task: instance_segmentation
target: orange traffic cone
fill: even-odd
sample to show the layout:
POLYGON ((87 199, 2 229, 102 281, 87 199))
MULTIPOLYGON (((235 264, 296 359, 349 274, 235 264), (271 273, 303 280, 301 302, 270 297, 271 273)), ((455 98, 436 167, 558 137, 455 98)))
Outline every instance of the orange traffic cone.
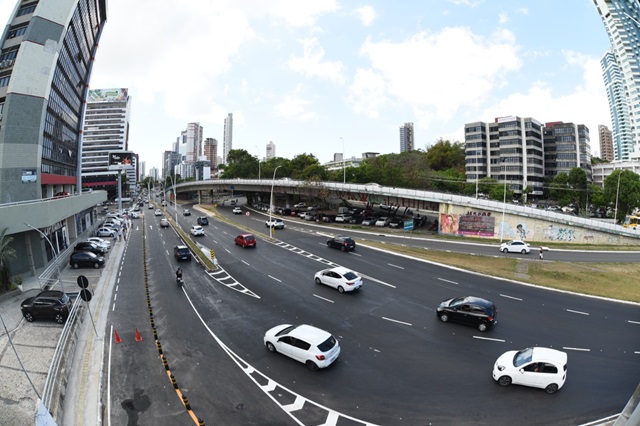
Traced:
POLYGON ((115 343, 117 344, 122 343, 122 341, 117 332, 117 331, 114 330, 115 338, 115 343))
POLYGON ((142 341, 142 338, 137 328, 136 327, 135 334, 135 339, 137 342, 142 341))

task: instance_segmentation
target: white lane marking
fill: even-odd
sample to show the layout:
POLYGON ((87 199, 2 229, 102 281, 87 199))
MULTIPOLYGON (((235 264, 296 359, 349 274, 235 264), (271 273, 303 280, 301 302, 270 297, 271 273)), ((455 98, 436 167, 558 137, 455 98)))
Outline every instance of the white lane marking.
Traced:
POLYGON ((636 321, 628 320, 625 321, 632 324, 640 324, 640 322, 636 321))
POLYGON ((458 285, 459 283, 454 281, 446 280, 448 279, 438 278, 438 280, 443 281, 449 283, 458 285))
POLYGON ((582 351, 586 352, 590 352, 590 349, 584 348, 567 347, 563 347, 563 349, 567 350, 582 351))
POLYGON ((225 250, 227 253, 231 253, 226 247, 225 250))
POLYGON ((519 301, 523 301, 523 299, 521 298, 519 298, 503 294, 500 294, 501 297, 503 297, 519 301))
POLYGON ((588 315, 587 316, 591 314, 588 313, 579 311, 568 309, 565 310, 568 312, 584 315, 588 315))
POLYGON ((326 301, 331 303, 335 303, 334 301, 320 296, 315 294, 313 294, 313 296, 326 301))
POLYGON ((640 354, 640 351, 634 351, 635 354, 640 354))
POLYGON ((388 263, 389 266, 400 269, 404 270, 405 268, 394 264, 388 263))
POLYGON ((479 336, 473 336, 474 339, 487 340, 489 341, 504 342, 502 343, 506 342, 505 340, 501 339, 491 338, 479 336))
POLYGON ((281 282, 282 282, 281 280, 270 275, 268 275, 268 277, 276 281, 281 282))
POLYGON ((245 265, 250 266, 249 263, 243 260, 242 259, 242 263, 247 264, 245 265))
POLYGON ((412 326, 412 324, 410 323, 397 320, 385 317, 382 317, 383 319, 397 323, 405 325, 412 326))

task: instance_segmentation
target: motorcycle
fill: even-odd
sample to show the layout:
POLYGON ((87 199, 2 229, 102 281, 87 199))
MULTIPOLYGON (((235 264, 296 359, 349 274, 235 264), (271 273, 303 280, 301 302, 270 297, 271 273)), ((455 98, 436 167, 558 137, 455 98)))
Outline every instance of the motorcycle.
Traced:
POLYGON ((184 281, 182 277, 180 276, 179 275, 176 279, 177 285, 180 287, 182 287, 184 283, 184 281))

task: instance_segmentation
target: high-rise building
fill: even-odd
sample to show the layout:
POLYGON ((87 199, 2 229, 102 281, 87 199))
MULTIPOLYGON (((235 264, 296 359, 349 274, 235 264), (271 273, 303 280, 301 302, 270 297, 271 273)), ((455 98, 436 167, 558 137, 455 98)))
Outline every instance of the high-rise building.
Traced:
POLYGON ((141 160, 139 170, 140 168, 140 174, 138 178, 138 180, 142 181, 146 176, 146 162, 141 160))
POLYGON ((162 161, 163 166, 162 173, 162 179, 166 179, 169 176, 174 176, 175 166, 181 162, 181 156, 178 152, 174 151, 164 151, 162 161))
POLYGON ((600 15, 612 46, 611 50, 605 54, 601 60, 604 80, 609 102, 612 125, 614 156, 616 160, 640 159, 640 83, 640 34, 640 7, 637 0, 593 0, 597 10, 600 15))
POLYGON ((223 146, 223 163, 227 165, 227 157, 229 152, 232 148, 233 124, 233 118, 232 113, 228 113, 227 119, 225 117, 224 123, 223 146))
POLYGON ((218 162, 218 141, 213 138, 206 138, 204 144, 204 155, 209 162, 212 170, 217 170, 218 162))
POLYGON ((406 123, 399 128, 400 140, 400 152, 406 152, 413 151, 415 146, 414 143, 414 132, 413 123, 406 123))
POLYGON ((266 159, 267 161, 271 159, 276 157, 276 146, 271 140, 266 146, 266 159))
POLYGON ((612 137, 612 133, 607 126, 603 125, 599 125, 598 128, 599 141, 600 151, 600 158, 609 162, 614 161, 614 155, 612 137))
POLYGON ((160 173, 158 169, 159 168, 153 167, 149 169, 149 177, 156 181, 159 179, 160 173))
POLYGON ((82 120, 85 112, 89 83, 99 40, 106 22, 106 0, 77 0, 60 2, 37 1, 17 3, 2 34, 0 58, 0 228, 7 228, 7 234, 13 237, 12 247, 20 254, 10 265, 13 274, 33 274, 66 247, 72 238, 76 238, 93 225, 93 208, 98 202, 107 200, 104 192, 81 193, 82 120))
MULTIPOLYGON (((128 151, 129 120, 131 101, 126 88, 90 90, 87 99, 82 145, 82 173, 83 187, 107 190, 112 198, 117 195, 117 172, 109 169, 109 152, 114 151, 128 151)), ((132 176, 127 170, 129 186, 136 184, 136 175, 132 176)))
POLYGON ((591 156, 589 130, 585 125, 576 125, 572 123, 564 123, 560 121, 546 123, 543 131, 544 157, 544 175, 548 177, 554 177, 561 173, 569 174, 572 168, 581 168, 586 172, 588 181, 592 179, 591 156))
POLYGON ((198 160, 202 154, 203 136, 203 127, 198 123, 188 123, 186 131, 184 135, 185 139, 186 147, 186 162, 191 164, 198 160))

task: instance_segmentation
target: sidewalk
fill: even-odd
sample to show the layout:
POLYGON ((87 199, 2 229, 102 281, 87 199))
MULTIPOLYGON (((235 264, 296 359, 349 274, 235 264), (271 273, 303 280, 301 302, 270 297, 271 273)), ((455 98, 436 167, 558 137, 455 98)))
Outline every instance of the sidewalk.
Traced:
MULTIPOLYGON (((0 396, 0 424, 5 426, 34 424, 38 400, 42 394, 59 338, 64 327, 51 320, 37 320, 31 323, 24 320, 20 308, 20 302, 41 292, 39 277, 44 268, 33 276, 24 279, 22 292, 16 290, 0 297, 0 316, 4 325, 0 323, 0 396)), ((93 326, 85 307, 79 318, 80 322, 75 344, 75 353, 63 355, 74 357, 68 364, 73 366, 68 375, 59 381, 67 384, 55 400, 62 399, 64 406, 63 413, 57 413, 58 424, 99 424, 99 381, 107 310, 103 303, 108 300, 127 242, 123 240, 113 244, 107 255, 106 265, 100 269, 87 268, 74 270, 67 265, 61 269, 58 283, 52 289, 60 289, 61 285, 68 294, 78 292, 77 276, 83 275, 89 279, 89 288, 93 294, 90 306, 98 336, 94 334, 93 326), (79 416, 82 412, 85 422, 68 419, 61 421, 64 410, 79 416), (90 362, 85 358, 90 355, 90 362)), ((49 411, 56 412, 55 407, 49 407, 49 411)))

